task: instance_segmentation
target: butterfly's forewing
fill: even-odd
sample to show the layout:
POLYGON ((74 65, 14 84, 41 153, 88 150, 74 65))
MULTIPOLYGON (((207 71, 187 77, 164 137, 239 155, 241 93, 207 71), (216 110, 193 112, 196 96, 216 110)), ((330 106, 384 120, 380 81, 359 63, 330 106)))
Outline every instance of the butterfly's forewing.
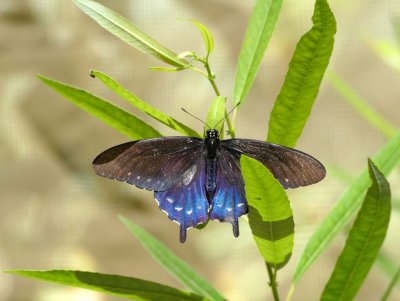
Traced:
POLYGON ((204 141, 198 138, 186 137, 167 137, 161 138, 149 139, 125 143, 111 148, 98 155, 93 162, 93 166, 97 174, 108 178, 115 179, 135 185, 140 188, 157 191, 163 191, 168 189, 174 185, 182 176, 198 159, 199 152, 201 152, 204 146, 204 141))
POLYGON ((180 226, 180 242, 183 243, 186 239, 186 228, 195 227, 200 224, 205 223, 208 219, 208 212, 209 206, 206 195, 205 184, 206 179, 205 168, 205 149, 203 153, 199 152, 197 154, 197 160, 183 175, 180 180, 167 190, 160 192, 155 192, 155 198, 159 205, 160 209, 167 213, 168 217, 172 220, 177 222, 180 226))
POLYGON ((233 227, 233 232, 235 237, 239 236, 238 218, 242 215, 248 212, 247 201, 245 197, 244 184, 240 168, 240 154, 231 152, 221 147, 217 159, 217 188, 211 203, 210 219, 216 219, 223 222, 230 222, 233 227))
POLYGON ((309 185, 318 182, 324 178, 326 173, 324 166, 317 160, 311 156, 303 152, 279 145, 266 142, 248 139, 231 139, 221 141, 221 147, 233 152, 238 152, 254 158, 258 160, 268 168, 274 176, 274 177, 278 179, 284 188, 296 188, 296 187, 309 185))

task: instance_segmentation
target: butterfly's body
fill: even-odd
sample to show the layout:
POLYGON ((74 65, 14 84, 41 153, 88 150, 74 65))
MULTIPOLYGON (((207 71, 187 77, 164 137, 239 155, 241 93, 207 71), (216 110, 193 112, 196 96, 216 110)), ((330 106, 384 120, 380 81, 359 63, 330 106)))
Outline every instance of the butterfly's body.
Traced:
POLYGON ((217 162, 216 158, 206 158, 206 184, 207 198, 209 202, 210 203, 211 203, 214 193, 216 189, 217 169, 217 162))
POLYGON ((207 136, 204 142, 207 148, 206 165, 206 189, 208 202, 211 203, 216 189, 217 169, 217 150, 219 146, 219 142, 218 133, 216 130, 210 130, 207 132, 207 136))
POLYGON ((97 174, 129 183, 155 192, 155 198, 160 208, 167 213, 169 218, 180 225, 180 241, 184 242, 186 238, 186 230, 206 222, 210 219, 216 219, 223 222, 231 222, 235 236, 239 236, 238 218, 242 215, 247 213, 248 209, 244 189, 244 184, 240 168, 240 158, 242 154, 255 158, 265 165, 280 182, 284 188, 292 188, 312 184, 321 180, 325 175, 325 170, 321 163, 312 157, 302 152, 282 146, 260 141, 248 139, 239 139, 219 140, 218 130, 212 129, 207 131, 205 140, 192 137, 170 137, 149 139, 130 142, 113 147, 100 154, 92 163, 97 174))

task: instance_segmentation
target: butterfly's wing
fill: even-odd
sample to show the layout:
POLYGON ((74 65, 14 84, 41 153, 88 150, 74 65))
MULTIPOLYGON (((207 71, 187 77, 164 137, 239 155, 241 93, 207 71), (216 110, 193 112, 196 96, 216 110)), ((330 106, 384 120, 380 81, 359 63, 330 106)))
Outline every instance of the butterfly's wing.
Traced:
POLYGON ((230 139, 221 141, 221 147, 226 149, 230 152, 244 154, 260 161, 263 165, 269 169, 276 179, 278 179, 281 184, 284 188, 296 188, 296 187, 309 185, 318 182, 324 178, 326 173, 324 166, 317 160, 311 156, 300 151, 283 146, 262 141, 247 139, 230 139))
POLYGON ((185 242, 187 228, 196 226, 207 221, 209 207, 205 191, 205 164, 206 148, 203 140, 189 137, 165 137, 131 142, 119 145, 109 149, 102 153, 94 160, 93 165, 96 173, 102 176, 126 182, 137 186, 137 187, 155 191, 155 198, 161 210, 165 212, 171 220, 176 221, 180 226, 180 241, 185 242))
POLYGON ((195 227, 200 224, 205 223, 208 219, 208 214, 209 206, 206 195, 205 184, 206 179, 205 166, 205 160, 206 152, 204 148, 204 152, 197 152, 198 157, 194 164, 184 173, 180 180, 167 190, 163 191, 155 192, 155 198, 161 210, 165 212, 171 220, 177 222, 180 226, 180 242, 185 242, 187 228, 195 227))
POLYGON ((216 219, 222 222, 230 222, 233 227, 233 233, 236 238, 239 234, 238 219, 241 215, 246 214, 248 210, 247 201, 245 195, 243 178, 242 178, 240 166, 240 154, 237 152, 231 152, 224 148, 220 148, 217 155, 217 181, 216 190, 210 206, 210 219, 216 219))
POLYGON ((95 171, 98 175, 132 184, 140 188, 157 191, 163 191, 168 189, 176 183, 188 169, 192 167, 197 159, 198 153, 201 152, 204 146, 204 141, 198 138, 186 137, 166 137, 160 138, 142 140, 125 143, 111 148, 98 155, 93 162, 93 166, 95 171))

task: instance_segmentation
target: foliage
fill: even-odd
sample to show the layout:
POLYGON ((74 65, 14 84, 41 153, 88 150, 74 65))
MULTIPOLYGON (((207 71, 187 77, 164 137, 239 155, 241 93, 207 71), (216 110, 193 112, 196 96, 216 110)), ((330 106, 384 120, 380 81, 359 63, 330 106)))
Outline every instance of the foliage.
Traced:
MULTIPOLYGON (((377 114, 352 92, 350 88, 332 73, 329 79, 344 97, 370 122, 392 139, 369 161, 369 174, 366 170, 353 182, 339 199, 335 207, 312 236, 299 259, 287 300, 293 295, 295 287, 305 272, 349 222, 361 207, 344 249, 322 296, 322 300, 340 300, 339 291, 343 300, 350 300, 357 292, 375 259, 384 239, 390 215, 390 188, 384 175, 388 175, 400 161, 400 133, 377 114)), ((234 107, 233 120, 227 114, 227 98, 220 93, 208 60, 214 48, 214 38, 206 26, 195 20, 189 19, 199 30, 204 42, 206 55, 201 57, 193 51, 187 51, 177 54, 162 45, 125 18, 96 2, 89 0, 73 0, 78 7, 108 31, 131 46, 165 63, 167 67, 151 67, 155 70, 173 72, 189 70, 202 74, 210 83, 216 95, 210 106, 206 120, 208 127, 216 127, 223 136, 225 121, 229 137, 235 138, 235 118, 238 107, 242 105, 255 79, 275 27, 283 1, 258 0, 252 13, 242 45, 237 65, 232 103, 234 107)), ((311 112, 333 50, 336 22, 327 0, 315 0, 312 28, 299 41, 290 62, 285 79, 270 115, 267 141, 292 147, 296 145, 311 112)), ((58 270, 50 271, 9 271, 14 274, 71 286, 85 288, 136 300, 214 300, 221 301, 226 299, 221 293, 159 241, 137 225, 125 218, 121 217, 123 223, 161 265, 184 285, 190 292, 180 290, 160 284, 136 278, 79 271, 58 270)), ((258 162, 242 155, 241 164, 249 206, 249 222, 255 242, 266 264, 274 299, 279 300, 277 285, 277 271, 287 263, 292 253, 294 236, 294 221, 288 196, 276 179, 258 162)), ((163 136, 152 125, 148 124, 135 115, 87 91, 40 76, 42 81, 71 102, 132 139, 142 139, 163 136)), ((202 137, 197 132, 176 119, 162 112, 137 96, 108 75, 100 71, 92 71, 91 75, 97 79, 141 112, 148 115, 161 124, 171 128, 184 135, 202 137)), ((393 286, 399 275, 398 271, 392 280, 393 286)), ((391 287, 384 294, 389 295, 391 287)))

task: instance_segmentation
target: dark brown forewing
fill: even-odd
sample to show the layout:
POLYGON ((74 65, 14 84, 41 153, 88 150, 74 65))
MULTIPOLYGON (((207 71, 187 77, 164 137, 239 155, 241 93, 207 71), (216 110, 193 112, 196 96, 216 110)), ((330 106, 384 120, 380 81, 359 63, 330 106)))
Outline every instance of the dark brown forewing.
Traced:
POLYGON ((113 147, 98 155, 93 162, 93 167, 98 175, 132 184, 140 188, 157 191, 163 191, 169 188, 178 181, 187 170, 194 165, 195 161, 202 157, 205 152, 204 141, 198 138, 186 137, 164 137, 130 142, 113 147))
POLYGON ((324 166, 317 160, 311 156, 300 151, 279 145, 261 141, 248 139, 231 139, 221 141, 221 146, 231 151, 241 153, 258 160, 265 165, 280 182, 284 188, 296 188, 296 187, 309 185, 318 182, 324 178, 326 173, 324 166))

